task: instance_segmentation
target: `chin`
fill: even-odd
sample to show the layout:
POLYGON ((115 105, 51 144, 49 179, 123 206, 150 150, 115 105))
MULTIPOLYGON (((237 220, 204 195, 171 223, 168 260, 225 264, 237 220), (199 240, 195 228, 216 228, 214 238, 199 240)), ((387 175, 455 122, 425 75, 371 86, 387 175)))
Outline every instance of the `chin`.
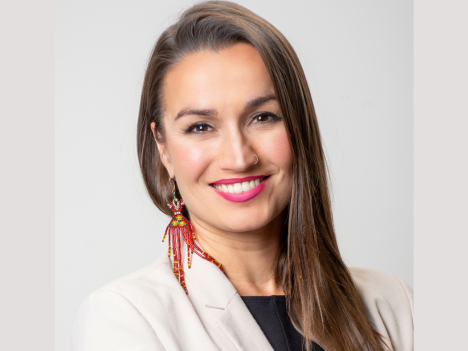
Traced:
POLYGON ((252 215, 236 217, 232 216, 222 223, 219 224, 219 228, 230 232, 235 232, 239 233, 253 231, 266 227, 270 222, 272 222, 275 217, 273 216, 264 217, 264 218, 254 214, 250 214, 252 215))
POLYGON ((259 225, 259 223, 232 223, 232 226, 228 223, 226 223, 226 230, 232 232, 241 233, 253 231, 257 230, 263 227, 265 226, 263 225, 259 225))

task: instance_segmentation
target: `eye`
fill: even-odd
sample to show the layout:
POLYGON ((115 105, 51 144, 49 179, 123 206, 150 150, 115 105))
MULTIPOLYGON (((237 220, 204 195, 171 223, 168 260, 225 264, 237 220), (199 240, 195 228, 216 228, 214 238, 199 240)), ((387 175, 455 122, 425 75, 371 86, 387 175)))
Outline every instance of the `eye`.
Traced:
POLYGON ((257 124, 261 124, 273 122, 281 120, 281 117, 273 113, 269 112, 263 112, 257 115, 252 118, 252 123, 257 124))
POLYGON ((186 134, 192 133, 197 134, 202 134, 208 132, 212 129, 212 127, 206 123, 197 123, 189 126, 185 131, 186 134))

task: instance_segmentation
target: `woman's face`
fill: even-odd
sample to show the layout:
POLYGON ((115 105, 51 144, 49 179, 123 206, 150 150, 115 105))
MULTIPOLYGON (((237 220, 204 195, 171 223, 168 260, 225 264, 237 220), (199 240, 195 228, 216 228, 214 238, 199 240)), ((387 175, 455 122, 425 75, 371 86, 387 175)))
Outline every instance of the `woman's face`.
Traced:
POLYGON ((165 132, 165 143, 158 143, 161 158, 170 176, 175 177, 182 197, 189 212, 193 223, 212 231, 246 232, 264 227, 282 212, 290 201, 292 157, 291 151, 279 104, 275 97, 273 85, 265 66, 257 50, 249 44, 240 43, 218 52, 202 51, 188 56, 167 73, 164 89, 164 99, 165 113, 162 119, 165 132))

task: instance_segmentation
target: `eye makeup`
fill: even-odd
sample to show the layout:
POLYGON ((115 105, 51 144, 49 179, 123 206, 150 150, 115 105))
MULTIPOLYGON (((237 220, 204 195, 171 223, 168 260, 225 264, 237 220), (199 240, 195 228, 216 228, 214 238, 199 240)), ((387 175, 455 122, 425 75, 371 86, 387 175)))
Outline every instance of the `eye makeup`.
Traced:
MULTIPOLYGON (((249 124, 268 124, 277 122, 283 119, 277 114, 271 112, 265 111, 267 112, 261 112, 252 117, 249 124), (270 120, 257 121, 261 117, 266 117, 270 120)), ((183 128, 183 134, 203 134, 208 132, 213 128, 209 123, 205 122, 195 122, 197 123, 189 124, 183 128)))
POLYGON ((252 117, 251 122, 252 123, 258 123, 263 124, 276 122, 282 120, 282 118, 278 115, 271 112, 261 112, 252 117), (271 117, 271 120, 267 121, 263 121, 255 122, 256 119, 260 117, 271 117))
POLYGON ((198 123, 191 124, 184 128, 184 134, 203 134, 205 133, 210 131, 206 129, 212 128, 208 123, 204 122, 196 122, 198 123))

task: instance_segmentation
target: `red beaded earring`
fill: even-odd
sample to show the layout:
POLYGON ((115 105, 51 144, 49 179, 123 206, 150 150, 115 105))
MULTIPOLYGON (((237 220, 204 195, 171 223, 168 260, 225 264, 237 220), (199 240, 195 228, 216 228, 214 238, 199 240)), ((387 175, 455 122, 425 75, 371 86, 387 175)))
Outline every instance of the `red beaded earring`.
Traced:
POLYGON ((185 281, 182 261, 181 248, 181 236, 187 246, 187 253, 188 267, 191 268, 191 257, 194 252, 202 258, 216 265, 224 272, 221 264, 217 262, 214 258, 202 250, 195 241, 195 233, 192 225, 185 216, 182 215, 183 203, 184 205, 183 199, 178 200, 175 191, 175 180, 170 178, 173 188, 172 190, 173 200, 167 203, 169 207, 173 212, 173 216, 166 230, 162 241, 164 242, 167 234, 169 234, 168 245, 169 243, 168 254, 169 258, 172 250, 173 258, 173 270, 174 274, 187 294, 188 294, 185 281))

